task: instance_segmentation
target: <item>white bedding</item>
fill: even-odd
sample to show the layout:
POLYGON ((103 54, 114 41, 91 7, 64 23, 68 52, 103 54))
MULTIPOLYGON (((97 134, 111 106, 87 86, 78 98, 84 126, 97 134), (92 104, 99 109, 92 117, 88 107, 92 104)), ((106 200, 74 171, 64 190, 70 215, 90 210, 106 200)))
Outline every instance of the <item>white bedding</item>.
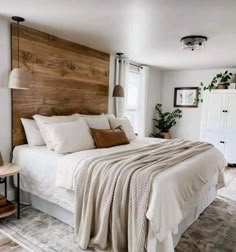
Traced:
POLYGON ((31 193, 41 198, 56 204, 72 212, 74 211, 74 194, 72 191, 61 188, 56 186, 57 163, 60 156, 53 151, 48 150, 46 146, 37 146, 31 147, 28 145, 22 145, 15 148, 13 154, 13 162, 18 164, 22 168, 21 177, 21 188, 23 191, 31 193))
MULTIPOLYGON (((153 182, 152 193, 147 214, 151 229, 159 241, 165 243, 171 242, 169 232, 176 232, 179 223, 183 217, 182 211, 186 206, 189 199, 193 196, 193 192, 200 191, 205 184, 212 185, 223 185, 223 179, 222 172, 225 166, 225 161, 221 153, 217 149, 213 148, 212 149, 186 160, 157 176, 153 182)), ((73 190, 75 185, 74 180, 75 172, 79 172, 77 169, 78 163, 82 164, 83 160, 90 155, 98 155, 129 149, 138 148, 145 145, 162 140, 146 138, 132 141, 129 145, 120 146, 107 149, 100 149, 83 151, 63 156, 56 155, 54 152, 46 150, 46 147, 28 147, 27 145, 16 147, 14 151, 14 161, 19 164, 24 168, 21 176, 21 188, 25 191, 30 192, 43 198, 59 205, 74 213, 74 198, 73 190), (40 185, 43 180, 43 186, 40 185), (32 163, 34 168, 32 170, 32 163)), ((197 193, 195 193, 196 205, 198 200, 197 193)))
MULTIPOLYGON (((146 215, 155 234, 160 242, 164 241, 170 231, 177 232, 177 226, 183 218, 182 211, 186 203, 195 193, 199 192, 204 185, 210 182, 210 185, 217 185, 221 186, 224 184, 223 179, 223 170, 226 164, 225 160, 221 153, 216 148, 211 148, 211 149, 186 160, 161 173, 160 175, 156 176, 153 182, 152 191, 148 211, 146 215)), ((146 138, 133 141, 129 145, 125 145, 106 149, 98 149, 74 153, 61 157, 60 161, 58 165, 58 170, 56 184, 58 186, 73 190, 75 189, 75 183, 76 176, 86 159, 86 157, 107 154, 129 149, 133 149, 150 144, 154 142, 159 142, 164 140, 150 138, 146 138)))

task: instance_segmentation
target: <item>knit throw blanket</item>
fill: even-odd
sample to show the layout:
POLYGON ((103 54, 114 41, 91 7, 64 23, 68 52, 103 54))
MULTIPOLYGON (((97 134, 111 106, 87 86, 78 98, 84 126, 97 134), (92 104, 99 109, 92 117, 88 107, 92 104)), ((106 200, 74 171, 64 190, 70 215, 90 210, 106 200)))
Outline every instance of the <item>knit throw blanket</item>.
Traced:
POLYGON ((158 144, 154 144, 133 150, 124 151, 98 157, 92 157, 87 160, 84 166, 80 168, 77 178, 75 194, 76 199, 75 210, 75 229, 77 241, 82 249, 94 248, 97 251, 109 251, 120 252, 124 251, 135 252, 144 252, 147 233, 147 221, 146 216, 153 178, 163 171, 183 161, 211 148, 212 145, 200 142, 193 142, 182 140, 169 140, 158 144))

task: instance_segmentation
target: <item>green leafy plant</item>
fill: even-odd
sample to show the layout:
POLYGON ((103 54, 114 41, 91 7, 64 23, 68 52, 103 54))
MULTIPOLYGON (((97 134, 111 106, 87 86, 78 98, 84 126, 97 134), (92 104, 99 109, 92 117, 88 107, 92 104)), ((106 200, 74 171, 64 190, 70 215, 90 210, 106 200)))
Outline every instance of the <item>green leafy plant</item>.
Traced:
POLYGON ((203 102, 202 93, 204 91, 209 90, 210 93, 212 89, 217 89, 219 84, 224 85, 224 88, 227 89, 230 84, 230 80, 233 74, 229 72, 227 69, 224 73, 220 73, 215 76, 212 80, 209 85, 204 85, 201 81, 198 94, 198 98, 197 101, 199 102, 203 102))
POLYGON ((163 112, 162 110, 162 106, 161 104, 157 104, 155 107, 155 111, 158 116, 158 119, 153 119, 155 127, 158 129, 159 133, 155 133, 151 134, 152 137, 159 137, 163 138, 163 137, 160 133, 169 132, 170 128, 176 125, 176 119, 181 118, 182 116, 182 111, 179 109, 177 109, 172 112, 163 112))

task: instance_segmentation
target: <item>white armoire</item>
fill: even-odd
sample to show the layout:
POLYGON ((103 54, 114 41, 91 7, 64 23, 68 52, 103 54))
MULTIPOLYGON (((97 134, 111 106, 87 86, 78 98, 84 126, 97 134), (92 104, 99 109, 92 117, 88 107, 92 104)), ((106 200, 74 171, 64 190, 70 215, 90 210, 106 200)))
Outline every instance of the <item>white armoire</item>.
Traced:
POLYGON ((201 132, 200 136, 201 140, 211 143, 223 153, 228 163, 236 164, 236 90, 214 90, 210 92, 206 93, 203 102, 202 112, 201 127, 201 132))

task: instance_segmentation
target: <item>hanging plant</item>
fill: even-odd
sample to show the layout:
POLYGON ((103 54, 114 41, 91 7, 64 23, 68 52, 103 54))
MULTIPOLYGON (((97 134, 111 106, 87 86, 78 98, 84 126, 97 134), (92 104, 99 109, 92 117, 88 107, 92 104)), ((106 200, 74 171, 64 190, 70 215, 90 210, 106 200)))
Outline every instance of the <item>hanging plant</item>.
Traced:
POLYGON ((224 73, 220 73, 215 76, 212 80, 209 85, 205 86, 201 81, 199 89, 197 102, 203 102, 202 93, 204 91, 209 90, 210 93, 212 89, 228 89, 228 87, 230 84, 230 79, 231 79, 233 74, 229 72, 227 69, 224 73))

